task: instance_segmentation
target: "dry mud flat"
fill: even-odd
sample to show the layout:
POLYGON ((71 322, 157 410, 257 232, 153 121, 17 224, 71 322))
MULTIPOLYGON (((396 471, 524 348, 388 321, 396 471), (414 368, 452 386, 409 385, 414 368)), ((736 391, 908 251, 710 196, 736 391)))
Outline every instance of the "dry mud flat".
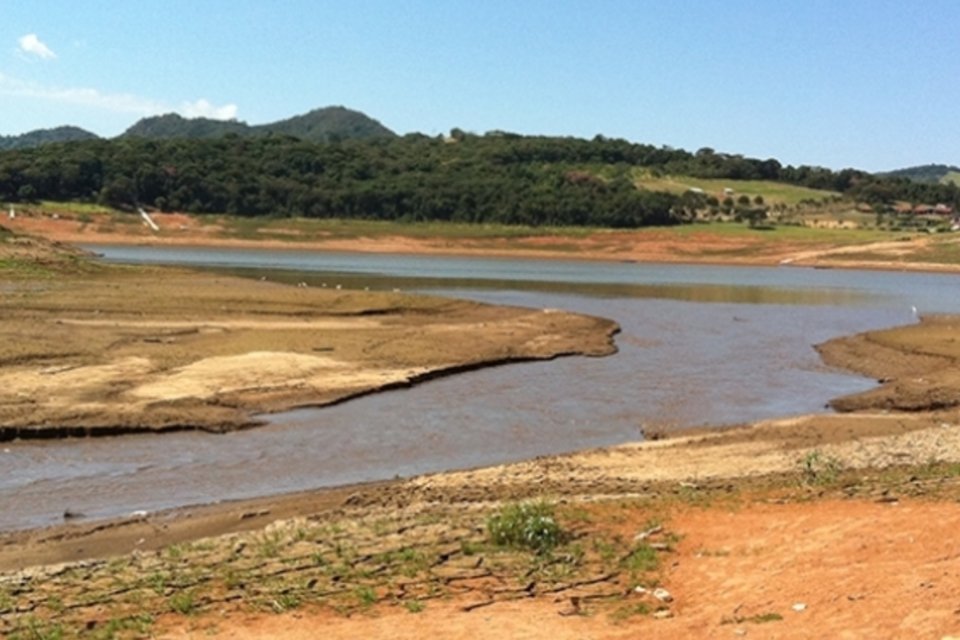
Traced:
POLYGON ((960 634, 960 418, 960 390, 956 386, 958 319, 928 318, 918 325, 836 341, 821 347, 828 362, 853 364, 889 380, 880 391, 844 400, 858 405, 857 412, 791 418, 490 468, 425 476, 404 481, 183 510, 120 521, 67 526, 4 536, 0 542, 0 629, 13 637, 54 630, 90 637, 239 638, 566 638, 837 637, 944 638, 960 634), (568 537, 548 553, 503 548, 490 542, 490 520, 505 504, 544 499, 556 505, 555 518, 568 537), (889 408, 905 385, 913 390, 912 412, 889 408))
POLYGON ((316 406, 434 376, 480 366, 570 354, 605 355, 614 352, 615 322, 557 311, 510 308, 410 295, 322 290, 163 269, 95 269, 81 278, 61 275, 6 281, 0 304, 0 438, 114 434, 141 430, 200 429, 222 431, 255 425, 253 414, 301 406, 316 406))

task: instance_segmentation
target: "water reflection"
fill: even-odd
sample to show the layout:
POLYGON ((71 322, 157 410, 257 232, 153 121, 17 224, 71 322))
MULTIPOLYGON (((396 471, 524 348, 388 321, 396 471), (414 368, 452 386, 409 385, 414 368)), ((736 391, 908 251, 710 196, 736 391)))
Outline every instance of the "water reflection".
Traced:
POLYGON ((540 293, 553 293, 602 298, 633 298, 666 299, 708 303, 817 305, 867 304, 871 300, 870 296, 852 289, 818 288, 801 289, 772 286, 730 284, 674 283, 653 284, 620 282, 562 282, 546 280, 515 280, 472 278, 389 276, 330 271, 266 270, 255 268, 221 268, 214 268, 217 272, 251 278, 267 278, 274 281, 292 284, 303 282, 316 287, 322 286, 333 287, 339 285, 347 289, 391 290, 396 289, 427 292, 440 290, 473 291, 500 291, 506 289, 523 292, 540 293))

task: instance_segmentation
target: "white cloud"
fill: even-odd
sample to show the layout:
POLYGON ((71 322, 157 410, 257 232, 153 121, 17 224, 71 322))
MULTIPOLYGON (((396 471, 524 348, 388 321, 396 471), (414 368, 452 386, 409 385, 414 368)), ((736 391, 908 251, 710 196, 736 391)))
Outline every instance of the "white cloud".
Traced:
POLYGON ((217 106, 204 99, 191 102, 184 102, 178 109, 161 102, 125 93, 106 93, 90 88, 68 88, 50 87, 0 74, 0 95, 14 96, 38 99, 65 104, 88 107, 116 113, 134 114, 143 117, 175 112, 190 118, 199 116, 222 120, 237 118, 238 107, 233 104, 217 106))
POLYGON ((238 107, 234 104, 229 104, 218 107, 212 104, 204 98, 191 103, 183 103, 180 110, 181 114, 189 118, 201 117, 219 120, 231 120, 237 118, 238 107))
POLYGON ((53 59, 57 57, 55 53, 44 43, 40 40, 36 34, 26 34, 18 39, 20 53, 29 54, 44 59, 53 59))
POLYGON ((107 94, 91 88, 68 88, 46 87, 36 83, 28 82, 0 74, 0 94, 40 99, 49 101, 96 108, 119 113, 131 113, 145 115, 154 115, 165 111, 162 104, 129 94, 107 94))

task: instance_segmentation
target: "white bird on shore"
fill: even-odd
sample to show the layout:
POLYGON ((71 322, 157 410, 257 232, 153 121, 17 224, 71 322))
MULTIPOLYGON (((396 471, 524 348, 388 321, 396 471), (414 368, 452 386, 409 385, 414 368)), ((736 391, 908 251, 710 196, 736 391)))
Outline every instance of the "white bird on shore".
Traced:
POLYGON ((912 315, 916 318, 920 316, 919 315, 918 310, 916 306, 912 305, 911 308, 912 315))

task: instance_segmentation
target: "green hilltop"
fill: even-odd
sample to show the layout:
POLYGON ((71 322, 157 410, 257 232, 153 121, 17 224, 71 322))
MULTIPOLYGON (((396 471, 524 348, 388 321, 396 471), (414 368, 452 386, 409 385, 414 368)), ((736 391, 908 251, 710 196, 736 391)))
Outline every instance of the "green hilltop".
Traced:
POLYGON ((960 167, 941 164, 927 164, 886 172, 878 175, 886 177, 903 178, 917 182, 947 184, 955 184, 960 186, 960 167))
MULTIPOLYGON (((351 139, 382 139, 395 138, 396 134, 376 120, 360 112, 340 106, 329 106, 275 122, 254 126, 238 120, 218 120, 206 118, 188 118, 172 113, 144 118, 132 125, 117 138, 172 139, 213 139, 231 135, 246 137, 258 137, 270 135, 288 136, 311 142, 332 142, 351 139)), ((102 139, 95 134, 75 126, 62 126, 57 128, 36 130, 18 135, 0 136, 0 151, 33 148, 48 144, 102 139)))
POLYGON ((391 138, 397 135, 377 121, 362 113, 338 105, 315 110, 277 122, 252 126, 244 122, 233 120, 224 121, 205 118, 188 119, 176 114, 169 114, 141 119, 122 134, 123 138, 135 137, 157 139, 202 139, 217 138, 231 134, 243 136, 285 135, 312 142, 325 142, 347 139, 391 138))
POLYGON ((0 150, 22 149, 36 147, 47 144, 97 139, 97 135, 78 127, 70 126, 63 126, 55 128, 35 130, 21 135, 0 136, 0 150))

